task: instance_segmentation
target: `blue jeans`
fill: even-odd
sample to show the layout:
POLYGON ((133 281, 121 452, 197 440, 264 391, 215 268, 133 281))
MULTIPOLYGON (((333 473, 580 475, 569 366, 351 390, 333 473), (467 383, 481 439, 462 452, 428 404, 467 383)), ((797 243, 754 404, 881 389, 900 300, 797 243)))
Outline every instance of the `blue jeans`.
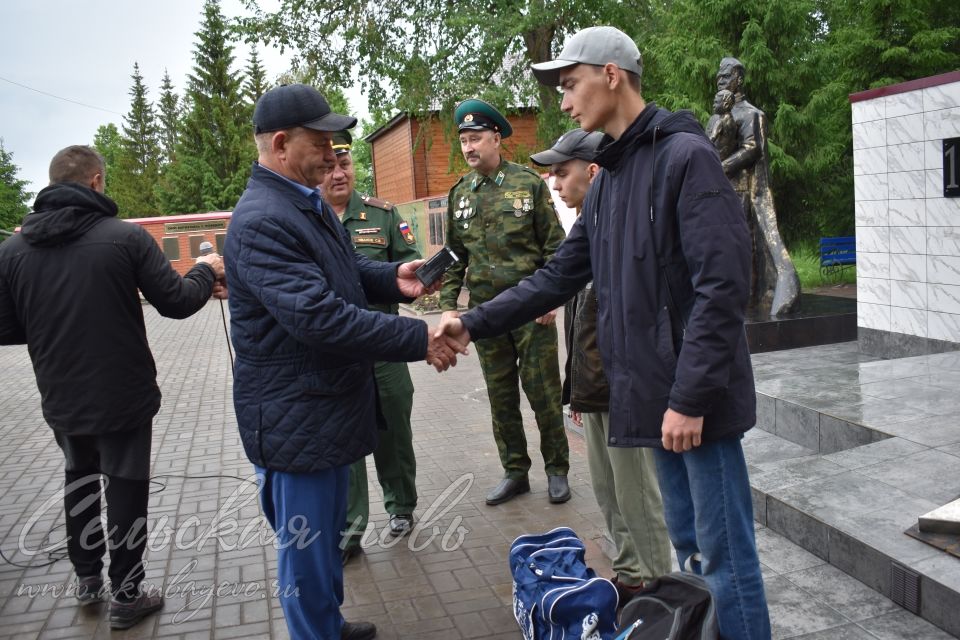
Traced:
POLYGON ((667 527, 681 567, 690 568, 704 577, 715 599, 721 637, 726 640, 769 640, 771 636, 769 616, 756 546, 749 480, 740 437, 736 436, 718 441, 704 442, 701 446, 680 454, 656 449, 655 456, 667 527))
POLYGON ((254 467, 261 476, 260 497, 264 514, 275 532, 280 546, 277 552, 279 598, 291 640, 339 640, 343 621, 339 608, 343 601, 343 577, 342 562, 338 545, 346 513, 349 466, 345 465, 313 473, 288 473, 254 467))

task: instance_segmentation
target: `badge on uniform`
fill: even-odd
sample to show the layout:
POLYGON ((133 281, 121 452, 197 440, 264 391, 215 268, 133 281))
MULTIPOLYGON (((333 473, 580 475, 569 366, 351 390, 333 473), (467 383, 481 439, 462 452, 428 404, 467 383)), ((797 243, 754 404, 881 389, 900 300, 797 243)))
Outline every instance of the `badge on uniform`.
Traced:
POLYGON ((367 228, 358 229, 354 232, 359 235, 375 234, 381 231, 381 227, 375 227, 371 228, 367 228))
POLYGON ((402 236, 409 246, 410 245, 415 244, 416 240, 415 237, 406 221, 401 221, 398 226, 400 232, 402 236))
POLYGON ((495 181, 497 185, 497 186, 501 186, 505 178, 505 174, 501 171, 499 171, 496 177, 495 181))
POLYGON ((474 215, 475 210, 472 206, 468 206, 471 204, 470 200, 464 197, 461 197, 457 204, 458 204, 458 208, 453 212, 456 219, 462 219, 466 220, 474 215))
POLYGON ((366 212, 364 211, 360 211, 359 214, 359 220, 364 221, 368 220, 367 219, 366 212))

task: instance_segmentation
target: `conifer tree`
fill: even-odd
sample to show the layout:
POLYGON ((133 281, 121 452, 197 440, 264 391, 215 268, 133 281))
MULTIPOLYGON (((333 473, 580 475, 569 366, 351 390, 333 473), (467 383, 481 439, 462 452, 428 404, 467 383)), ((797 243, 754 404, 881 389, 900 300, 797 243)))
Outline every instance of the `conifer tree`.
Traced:
POLYGON ((105 193, 108 197, 115 198, 116 194, 116 184, 113 177, 119 170, 120 157, 122 153, 122 143, 120 131, 114 123, 99 126, 95 134, 92 147, 103 157, 106 171, 105 193))
POLYGON ((255 154, 252 131, 242 97, 242 76, 232 69, 234 58, 228 29, 218 0, 206 0, 201 28, 196 34, 193 71, 189 76, 185 99, 186 110, 173 164, 168 169, 157 191, 163 210, 168 213, 232 209, 244 189, 255 154))
POLYGON ((162 165, 169 165, 175 159, 175 150, 179 137, 181 111, 179 97, 175 90, 167 70, 165 70, 161 85, 161 92, 158 107, 159 141, 162 154, 162 165))
POLYGON ((270 88, 266 78, 266 72, 261 62, 255 45, 251 45, 248 63, 246 70, 246 77, 243 88, 245 97, 250 104, 254 105, 259 98, 264 93, 270 88))
POLYGON ((134 63, 133 84, 130 91, 131 106, 122 126, 121 147, 116 169, 108 178, 113 183, 112 196, 118 206, 120 217, 143 217, 157 215, 159 211, 154 192, 158 182, 161 153, 159 145, 159 132, 153 107, 147 97, 147 91, 139 66, 134 63))
MULTIPOLYGON (((34 195, 26 190, 27 182, 17 177, 19 169, 13 162, 13 154, 4 148, 2 139, 0 139, 0 230, 11 231, 22 222, 23 217, 30 211, 27 201, 34 195)), ((0 234, 0 241, 2 241, 5 234, 0 234)))

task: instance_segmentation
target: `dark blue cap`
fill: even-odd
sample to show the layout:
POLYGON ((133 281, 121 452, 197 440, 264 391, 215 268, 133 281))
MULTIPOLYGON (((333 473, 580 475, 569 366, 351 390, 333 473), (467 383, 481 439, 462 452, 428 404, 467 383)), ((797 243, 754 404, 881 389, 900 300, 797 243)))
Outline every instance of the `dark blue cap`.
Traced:
POLYGON ((298 127, 304 127, 320 131, 334 132, 355 127, 357 122, 356 118, 333 113, 326 99, 313 87, 302 84, 280 85, 263 94, 256 103, 253 119, 256 134, 298 127))

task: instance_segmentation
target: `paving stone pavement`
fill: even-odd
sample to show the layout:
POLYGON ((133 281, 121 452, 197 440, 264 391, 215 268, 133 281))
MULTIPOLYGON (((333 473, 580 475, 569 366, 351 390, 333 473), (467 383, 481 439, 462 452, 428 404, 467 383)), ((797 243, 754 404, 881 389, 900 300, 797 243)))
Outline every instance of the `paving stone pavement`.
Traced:
MULTIPOLYGON (((262 519, 236 428, 231 398, 229 360, 218 302, 212 300, 201 313, 184 321, 163 320, 151 307, 144 308, 165 401, 154 425, 147 579, 167 594, 166 610, 126 632, 109 632, 103 605, 80 610, 66 589, 74 578, 66 558, 50 563, 48 549, 63 539, 62 510, 57 494, 62 485, 62 457, 41 414, 32 370, 25 347, 0 347, 0 547, 7 561, 0 561, 0 638, 288 638, 282 613, 272 593, 276 572, 269 527, 262 519)), ((572 500, 562 506, 547 503, 545 474, 539 464, 537 430, 527 429, 534 466, 531 475, 532 492, 498 507, 486 507, 482 498, 502 475, 489 425, 489 410, 477 360, 473 354, 442 376, 423 363, 410 364, 416 389, 413 422, 418 463, 419 529, 412 536, 391 545, 377 483, 371 483, 371 523, 365 553, 346 568, 344 613, 347 619, 376 621, 380 638, 520 638, 510 612, 511 588, 506 558, 509 542, 518 535, 564 525, 573 527, 587 543, 587 560, 602 576, 610 573, 600 515, 590 487, 582 438, 570 433, 572 500)), ((758 525, 757 533, 776 639, 941 639, 947 635, 772 531, 758 525)))

